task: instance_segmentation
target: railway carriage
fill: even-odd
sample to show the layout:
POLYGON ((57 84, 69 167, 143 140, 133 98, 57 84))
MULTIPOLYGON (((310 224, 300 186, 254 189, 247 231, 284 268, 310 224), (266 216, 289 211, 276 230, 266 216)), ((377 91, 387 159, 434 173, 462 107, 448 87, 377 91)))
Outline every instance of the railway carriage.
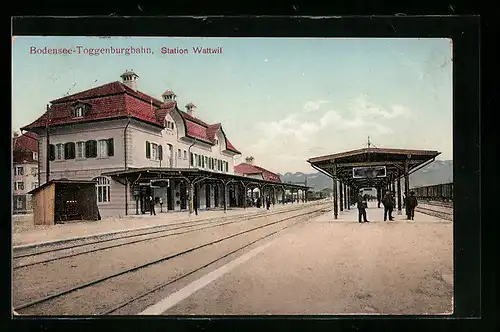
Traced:
POLYGON ((440 184, 428 186, 419 187, 410 189, 415 192, 415 196, 419 199, 425 200, 440 201, 453 201, 453 183, 447 183, 443 184, 440 184))

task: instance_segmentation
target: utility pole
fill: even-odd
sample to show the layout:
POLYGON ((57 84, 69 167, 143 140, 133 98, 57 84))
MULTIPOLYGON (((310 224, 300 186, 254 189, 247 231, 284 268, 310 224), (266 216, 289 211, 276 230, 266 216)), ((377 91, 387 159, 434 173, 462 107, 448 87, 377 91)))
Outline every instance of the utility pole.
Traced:
POLYGON ((369 149, 371 146, 370 138, 368 135, 368 138, 367 145, 369 149))
POLYGON ((47 112, 46 131, 46 183, 50 182, 49 181, 50 175, 50 148, 49 135, 49 131, 50 115, 51 117, 50 111, 50 107, 47 103, 47 108, 46 106, 47 112))

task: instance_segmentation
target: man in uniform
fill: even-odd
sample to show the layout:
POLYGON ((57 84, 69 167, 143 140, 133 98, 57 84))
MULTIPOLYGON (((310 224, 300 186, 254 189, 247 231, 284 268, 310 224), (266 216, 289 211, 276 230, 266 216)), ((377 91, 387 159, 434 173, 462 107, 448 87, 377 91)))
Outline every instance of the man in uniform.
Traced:
POLYGON ((154 199, 152 195, 150 195, 149 198, 150 210, 150 214, 152 215, 156 215, 155 208, 155 203, 154 199))
POLYGON ((384 206, 384 221, 387 221, 387 217, 389 217, 389 220, 392 221, 393 219, 392 215, 392 211, 394 206, 394 201, 392 195, 393 194, 389 191, 387 191, 384 197, 382 202, 384 206))
POLYGON ((415 192, 414 191, 410 191, 409 196, 407 199, 406 205, 406 209, 407 219, 410 220, 414 220, 414 211, 416 207, 418 204, 417 198, 413 195, 415 195, 415 192))
POLYGON ((366 199, 359 193, 358 196, 357 200, 358 216, 358 221, 359 223, 368 222, 366 213, 367 203, 366 199), (363 220, 362 222, 362 218, 363 216, 363 220))

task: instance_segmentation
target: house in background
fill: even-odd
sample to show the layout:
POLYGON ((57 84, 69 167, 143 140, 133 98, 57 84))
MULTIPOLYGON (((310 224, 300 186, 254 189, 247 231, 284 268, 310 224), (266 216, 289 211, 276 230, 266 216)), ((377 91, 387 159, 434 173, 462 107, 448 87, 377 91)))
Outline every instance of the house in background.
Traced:
POLYGON ((32 213, 32 206, 31 195, 27 194, 30 191, 38 187, 39 183, 38 150, 38 141, 35 133, 26 133, 22 135, 15 133, 12 141, 13 165, 13 191, 13 214, 32 213))
MULTIPOLYGON (((147 199, 150 195, 163 201, 165 210, 179 211, 189 209, 186 184, 183 180, 171 179, 168 186, 159 188, 148 186, 137 192, 128 183, 120 182, 102 173, 145 168, 199 169, 220 173, 234 174, 234 156, 240 153, 229 141, 220 123, 209 124, 196 117, 194 104, 188 102, 184 110, 179 110, 175 93, 169 89, 158 99, 137 90, 137 75, 132 71, 127 71, 121 75, 122 81, 116 81, 52 101, 46 112, 39 119, 21 129, 36 133, 41 148, 39 152, 42 184, 45 180, 47 153, 49 158, 49 179, 94 180, 97 184, 96 194, 100 213, 103 217, 135 213, 139 208, 142 213, 149 211, 147 199), (47 150, 47 126, 49 130, 49 147, 47 150)), ((200 209, 221 206, 223 191, 220 185, 206 184, 198 187, 195 196, 200 209)))
MULTIPOLYGON (((260 166, 255 165, 255 158, 251 156, 245 158, 245 162, 239 164, 234 167, 235 173, 243 176, 266 181, 273 183, 282 184, 280 176, 260 166)), ((273 202, 286 201, 286 200, 293 201, 291 200, 297 201, 301 200, 303 201, 306 199, 304 190, 296 190, 295 192, 292 190, 284 190, 281 192, 282 196, 279 200, 278 192, 274 190, 274 198, 272 195, 273 202)), ((260 190, 258 187, 247 190, 247 195, 250 200, 260 197, 260 190)))

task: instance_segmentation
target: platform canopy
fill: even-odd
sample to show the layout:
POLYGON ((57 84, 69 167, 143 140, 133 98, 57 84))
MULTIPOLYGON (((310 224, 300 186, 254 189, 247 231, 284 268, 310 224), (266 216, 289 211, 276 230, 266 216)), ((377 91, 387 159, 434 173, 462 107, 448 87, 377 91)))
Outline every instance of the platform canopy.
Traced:
POLYGON ((311 158, 308 160, 312 167, 323 173, 344 183, 358 188, 365 187, 377 187, 381 185, 386 185, 390 182, 396 179, 412 173, 433 161, 440 153, 438 151, 383 148, 378 148, 368 147, 366 148, 344 152, 311 158))

